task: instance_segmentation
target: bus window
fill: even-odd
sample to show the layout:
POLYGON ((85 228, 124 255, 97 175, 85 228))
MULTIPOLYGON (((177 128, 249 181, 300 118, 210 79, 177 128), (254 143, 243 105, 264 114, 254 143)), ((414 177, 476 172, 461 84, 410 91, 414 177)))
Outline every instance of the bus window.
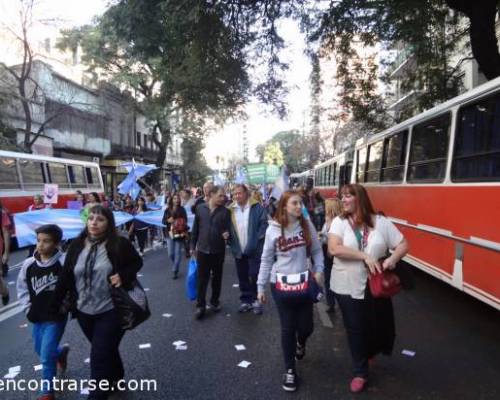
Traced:
POLYGON ((101 189, 100 179, 99 178, 98 173, 99 175, 98 169, 94 167, 86 167, 86 173, 88 185, 89 188, 101 189))
POLYGON ((366 182, 378 182, 380 174, 380 168, 382 163, 383 141, 379 141, 370 145, 368 148, 368 159, 366 175, 366 182))
POLYGON ((337 186, 338 182, 337 165, 337 163, 334 163, 332 167, 332 180, 331 185, 336 186, 337 186))
POLYGON ((451 175, 452 181, 498 181, 500 177, 500 94, 483 100, 477 103, 461 108, 458 115, 453 161, 451 175))
POLYGON ((450 112, 413 127, 410 154, 408 173, 408 182, 415 182, 422 181, 431 182, 438 182, 443 180, 445 175, 446 161, 449 140, 450 112))
POLYGON ((51 183, 58 184, 59 188, 69 188, 68 177, 67 179, 66 169, 65 165, 61 163, 48 163, 47 166, 50 179, 51 183))
POLYGON ((20 166, 21 174, 23 185, 25 190, 33 190, 38 189, 42 191, 44 187, 44 183, 47 183, 43 169, 43 162, 27 159, 19 159, 18 161, 20 166))
POLYGON ((383 161, 381 176, 381 181, 388 182, 401 182, 403 178, 405 159, 408 131, 406 130, 397 133, 392 136, 385 139, 385 143, 383 161))
POLYGON ((16 167, 16 158, 0 157, 0 190, 16 190, 20 188, 20 183, 18 173, 16 167))
POLYGON ((68 172, 71 185, 74 188, 85 188, 86 186, 85 174, 83 166, 75 165, 68 165, 68 172))
POLYGON ((331 164, 327 166, 327 171, 326 186, 331 186, 331 178, 332 166, 331 164))
POLYGON ((365 182, 365 170, 366 164, 367 148, 365 147, 359 150, 358 149, 357 166, 357 171, 356 169, 357 177, 357 182, 361 183, 365 182))

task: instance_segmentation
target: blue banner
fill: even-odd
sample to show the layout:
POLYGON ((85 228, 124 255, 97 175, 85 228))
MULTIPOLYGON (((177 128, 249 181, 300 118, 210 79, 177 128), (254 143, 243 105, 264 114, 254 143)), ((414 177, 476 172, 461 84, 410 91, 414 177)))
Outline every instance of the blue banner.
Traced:
MULTIPOLYGON (((19 247, 23 247, 36 244, 36 235, 35 231, 39 226, 47 224, 57 224, 63 231, 63 239, 72 239, 78 236, 84 228, 84 224, 81 217, 81 211, 69 209, 45 209, 35 211, 19 213, 14 214, 14 220, 16 235, 19 247)), ((139 220, 148 224, 163 227, 165 226, 162 224, 163 210, 145 212, 135 217, 123 211, 113 212, 116 226, 122 225, 134 219, 139 220)))

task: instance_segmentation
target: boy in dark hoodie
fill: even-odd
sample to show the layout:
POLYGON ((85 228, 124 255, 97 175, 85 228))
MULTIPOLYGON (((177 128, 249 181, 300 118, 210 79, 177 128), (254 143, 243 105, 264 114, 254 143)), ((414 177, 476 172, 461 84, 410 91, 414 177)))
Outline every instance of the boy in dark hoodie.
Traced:
POLYGON ((19 300, 29 321, 33 323, 32 335, 35 351, 39 356, 43 367, 42 372, 43 381, 41 394, 37 400, 55 400, 52 381, 56 374, 58 366, 64 372, 67 365, 68 345, 58 346, 63 334, 67 320, 67 315, 53 314, 49 307, 52 301, 56 284, 62 272, 64 258, 58 247, 63 235, 62 230, 55 224, 46 224, 36 229, 37 239, 36 249, 32 257, 27 258, 22 267, 17 280, 17 292, 19 300))

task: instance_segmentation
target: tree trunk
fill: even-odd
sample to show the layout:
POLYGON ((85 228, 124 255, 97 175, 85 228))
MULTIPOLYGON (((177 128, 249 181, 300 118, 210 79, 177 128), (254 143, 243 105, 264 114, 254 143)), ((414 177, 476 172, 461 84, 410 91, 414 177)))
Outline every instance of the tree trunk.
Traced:
POLYGON ((25 118, 24 139, 24 143, 23 147, 25 152, 30 153, 32 152, 31 147, 32 147, 31 138, 32 118, 29 103, 26 99, 25 79, 21 79, 18 86, 25 118))
POLYGON ((500 55, 496 36, 495 23, 495 18, 497 11, 497 0, 477 0, 473 2, 468 0, 445 0, 450 7, 467 15, 470 21, 470 36, 472 52, 481 70, 489 81, 490 80, 500 76, 500 55))

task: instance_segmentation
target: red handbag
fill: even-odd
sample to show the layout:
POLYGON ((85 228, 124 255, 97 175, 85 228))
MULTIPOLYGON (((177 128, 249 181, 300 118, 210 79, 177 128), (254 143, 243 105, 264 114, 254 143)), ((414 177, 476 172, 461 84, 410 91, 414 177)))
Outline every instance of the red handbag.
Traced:
POLYGON ((371 293, 374 298, 387 298, 391 297, 400 292, 401 288, 401 283, 400 279, 396 273, 387 270, 380 273, 375 274, 370 276, 369 281, 369 286, 371 293))

